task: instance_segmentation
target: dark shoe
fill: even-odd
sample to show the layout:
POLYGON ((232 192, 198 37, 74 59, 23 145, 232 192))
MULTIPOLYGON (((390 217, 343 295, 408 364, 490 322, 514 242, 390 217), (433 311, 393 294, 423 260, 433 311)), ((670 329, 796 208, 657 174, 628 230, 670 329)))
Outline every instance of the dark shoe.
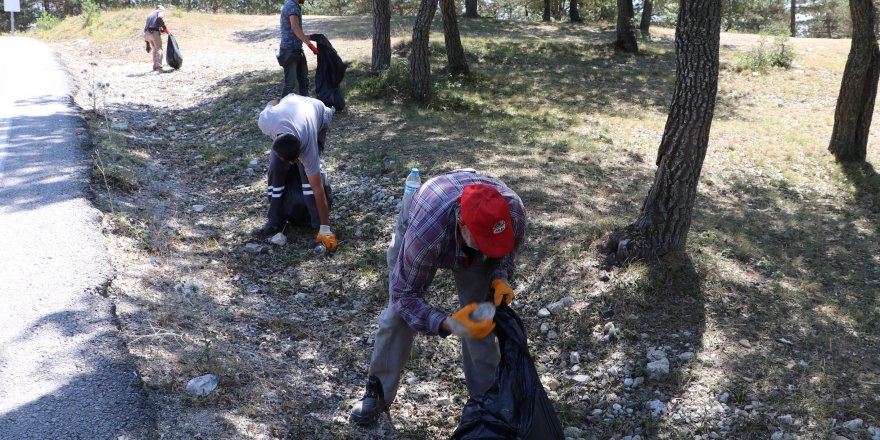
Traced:
POLYGON ((382 412, 389 413, 389 405, 385 402, 383 389, 378 378, 374 376, 370 376, 367 381, 366 390, 363 398, 354 405, 350 416, 351 421, 361 426, 370 426, 376 423, 382 412))
POLYGON ((261 226, 251 231, 251 235, 257 237, 269 237, 274 235, 278 233, 278 232, 282 232, 283 228, 281 225, 269 223, 268 222, 261 226))

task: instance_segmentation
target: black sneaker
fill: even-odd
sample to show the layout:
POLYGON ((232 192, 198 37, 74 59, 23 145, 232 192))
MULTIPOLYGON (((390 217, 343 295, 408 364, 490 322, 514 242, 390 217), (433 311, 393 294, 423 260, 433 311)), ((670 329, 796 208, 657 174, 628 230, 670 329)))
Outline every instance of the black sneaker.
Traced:
POLYGON ((269 237, 274 235, 283 230, 283 226, 277 224, 267 223, 262 226, 251 231, 251 235, 257 237, 269 237))
POLYGON ((370 426, 376 423, 380 415, 384 412, 390 416, 389 411, 389 405, 385 402, 383 389, 378 378, 374 376, 369 376, 364 397, 354 405, 350 415, 351 421, 361 426, 370 426))

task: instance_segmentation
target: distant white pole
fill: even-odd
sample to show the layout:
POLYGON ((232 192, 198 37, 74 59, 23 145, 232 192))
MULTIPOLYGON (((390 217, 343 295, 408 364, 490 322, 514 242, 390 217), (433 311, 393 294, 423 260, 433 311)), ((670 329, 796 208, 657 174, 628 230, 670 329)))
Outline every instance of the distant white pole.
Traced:
POLYGON ((14 12, 20 12, 20 0, 4 0, 4 10, 10 12, 11 32, 13 36, 15 35, 14 18, 14 12))

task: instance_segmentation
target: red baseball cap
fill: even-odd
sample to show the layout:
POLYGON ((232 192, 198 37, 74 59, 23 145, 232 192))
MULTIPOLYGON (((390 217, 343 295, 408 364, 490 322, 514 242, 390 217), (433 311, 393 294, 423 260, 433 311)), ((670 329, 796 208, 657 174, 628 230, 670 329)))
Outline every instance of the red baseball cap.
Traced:
POLYGON ((500 258, 510 253, 514 246, 514 233, 510 213, 510 206, 506 199, 493 187, 485 184, 474 184, 464 188, 459 200, 461 205, 460 213, 462 221, 472 235, 483 254, 491 258, 500 258))

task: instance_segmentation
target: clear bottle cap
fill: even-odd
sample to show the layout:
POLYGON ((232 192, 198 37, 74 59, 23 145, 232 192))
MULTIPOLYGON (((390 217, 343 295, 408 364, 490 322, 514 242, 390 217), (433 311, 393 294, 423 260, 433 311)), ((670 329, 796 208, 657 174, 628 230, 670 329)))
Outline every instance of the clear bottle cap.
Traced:
POLYGON ((418 174, 420 173, 419 168, 411 168, 411 173, 418 174))

